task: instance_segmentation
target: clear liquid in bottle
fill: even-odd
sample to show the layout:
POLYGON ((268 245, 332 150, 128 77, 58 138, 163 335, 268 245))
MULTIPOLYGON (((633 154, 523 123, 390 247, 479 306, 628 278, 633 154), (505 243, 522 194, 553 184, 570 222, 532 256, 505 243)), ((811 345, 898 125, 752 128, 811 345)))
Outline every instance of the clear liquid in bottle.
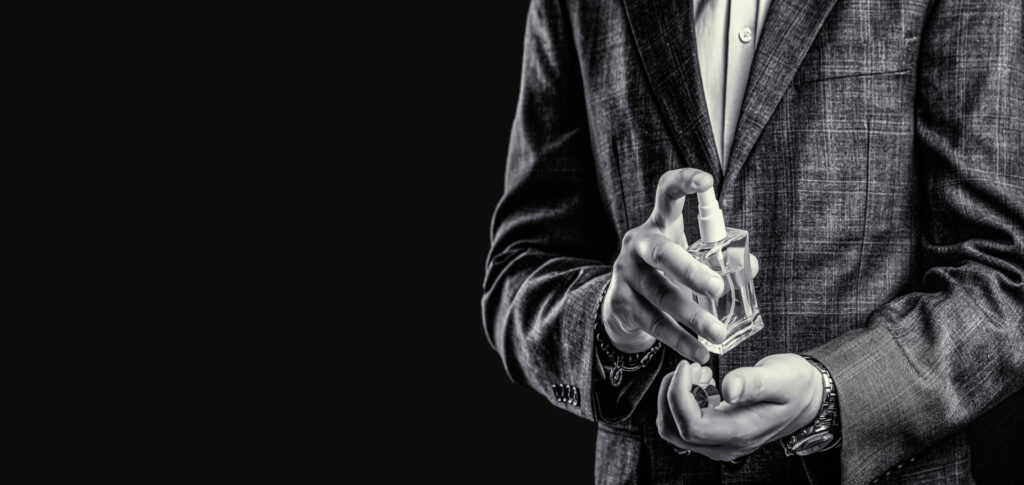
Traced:
POLYGON ((741 229, 725 228, 725 237, 711 244, 699 239, 687 249, 696 259, 709 267, 723 278, 724 290, 719 298, 694 292, 694 298, 704 309, 712 314, 726 325, 727 335, 723 343, 715 344, 701 337, 699 341, 711 352, 718 354, 724 354, 746 339, 763 329, 763 321, 759 312, 754 289, 748 242, 748 233, 741 229))

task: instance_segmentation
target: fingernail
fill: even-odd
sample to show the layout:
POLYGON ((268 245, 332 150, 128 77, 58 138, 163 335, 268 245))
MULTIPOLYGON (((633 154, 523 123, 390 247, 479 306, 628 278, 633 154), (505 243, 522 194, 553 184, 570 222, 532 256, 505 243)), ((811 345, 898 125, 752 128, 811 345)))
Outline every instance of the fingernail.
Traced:
POLYGON ((694 185, 699 185, 710 184, 714 182, 710 174, 702 173, 697 175, 693 179, 694 185))
POLYGON ((700 327, 706 331, 708 335, 702 335, 706 338, 714 343, 720 343, 725 339, 727 332, 727 327, 710 313, 703 313, 700 317, 700 327))
POLYGON ((727 328, 724 324, 720 323, 715 323, 712 327, 713 338, 715 343, 722 343, 726 338, 728 332, 727 328))
POLYGON ((702 364, 707 362, 710 357, 709 353, 706 349, 702 348, 698 351, 697 357, 702 364))
POLYGON ((728 382, 724 383, 722 390, 723 397, 730 402, 736 402, 740 398, 742 390, 742 381, 739 379, 733 379, 728 382))
POLYGON ((706 281, 706 287, 709 294, 714 297, 719 297, 724 290, 724 282, 721 277, 716 274, 708 277, 706 281))

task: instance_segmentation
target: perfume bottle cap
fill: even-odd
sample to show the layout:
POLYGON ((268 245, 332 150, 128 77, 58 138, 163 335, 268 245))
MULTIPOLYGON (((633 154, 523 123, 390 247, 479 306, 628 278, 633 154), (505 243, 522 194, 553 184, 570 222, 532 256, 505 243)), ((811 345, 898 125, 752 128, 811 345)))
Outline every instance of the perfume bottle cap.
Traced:
POLYGON ((726 237, 726 230, 723 217, 723 214, 719 206, 712 187, 706 190, 697 193, 698 205, 698 217, 699 229, 702 241, 706 243, 713 243, 721 240, 726 237))

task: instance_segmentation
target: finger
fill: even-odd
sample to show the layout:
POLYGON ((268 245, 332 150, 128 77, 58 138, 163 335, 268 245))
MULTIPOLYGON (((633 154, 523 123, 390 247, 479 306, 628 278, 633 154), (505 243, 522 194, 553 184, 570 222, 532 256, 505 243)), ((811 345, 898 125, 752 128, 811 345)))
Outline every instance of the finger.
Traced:
MULTIPOLYGON (((741 260, 745 249, 741 247, 734 247, 732 248, 728 248, 725 253, 725 258, 728 266, 732 266, 731 262, 741 260)), ((751 277, 756 277, 759 272, 760 267, 758 258, 753 254, 749 254, 751 277)))
POLYGON ((790 396, 789 385, 794 380, 791 371, 785 366, 769 366, 759 367, 746 367, 738 368, 730 372, 723 378, 721 392, 724 400, 733 404, 760 402, 769 402, 783 404, 789 402, 790 396))
POLYGON ((702 440, 701 431, 701 411, 697 402, 691 393, 691 388, 693 384, 693 374, 700 371, 700 365, 683 361, 679 363, 666 391, 667 406, 673 417, 679 436, 685 441, 697 444, 707 444, 702 440))
POLYGON ((722 322, 695 302, 689 290, 675 285, 664 276, 642 262, 638 262, 639 269, 622 275, 628 284, 656 308, 668 314, 676 321, 687 327, 696 334, 705 338, 714 343, 721 343, 727 336, 727 328, 722 322))
POLYGON ((631 327, 638 328, 659 341, 687 359, 704 363, 708 361, 710 355, 706 348, 689 332, 674 320, 672 316, 660 310, 647 300, 637 293, 627 284, 620 289, 619 296, 630 302, 618 310, 617 317, 627 319, 631 327))
MULTIPOLYGON (((680 438, 688 448, 692 445, 738 449, 749 445, 768 433, 778 420, 779 412, 775 409, 770 409, 766 407, 781 408, 778 404, 765 403, 754 405, 760 407, 755 410, 724 404, 716 408, 711 407, 700 409, 701 416, 698 420, 681 421, 681 413, 674 414, 673 419, 676 423, 680 438)), ((670 412, 677 406, 671 400, 675 391, 675 386, 671 382, 667 394, 670 412)), ((678 371, 673 381, 680 381, 678 371)), ((696 403, 691 394, 690 398, 696 403)))
POLYGON ((649 232, 637 238, 636 243, 636 253, 643 261, 653 268, 663 271, 675 281, 695 291, 711 295, 716 297, 722 294, 724 287, 723 279, 707 266, 699 262, 683 248, 663 235, 655 232, 649 232))
POLYGON ((712 187, 713 179, 710 174, 693 168, 685 168, 669 171, 662 175, 656 191, 655 206, 651 218, 655 225, 663 229, 676 220, 682 217, 682 209, 686 195, 696 193, 712 187))
POLYGON ((685 443, 698 445, 713 446, 725 445, 736 447, 742 447, 765 433, 767 426, 778 421, 777 416, 779 406, 772 404, 759 405, 753 408, 733 406, 700 409, 690 390, 692 385, 691 378, 695 371, 700 372, 699 365, 682 362, 677 369, 666 391, 667 408, 671 411, 680 437, 685 443))
POLYGON ((671 434, 665 431, 675 430, 675 423, 670 413, 666 397, 668 385, 674 375, 674 371, 665 375, 661 381, 659 388, 657 409, 658 407, 658 414, 656 420, 656 425, 661 436, 665 439, 671 434))
POLYGON ((728 445, 700 445, 685 441, 679 436, 674 419, 668 411, 660 411, 663 407, 667 407, 665 396, 665 389, 669 376, 663 381, 661 395, 659 402, 658 432, 661 438, 676 448, 689 450, 691 452, 700 454, 713 460, 724 462, 731 461, 751 453, 753 449, 743 449, 728 445))
POLYGON ((691 373, 691 381, 692 385, 700 385, 701 379, 703 375, 704 370, 707 369, 710 373, 710 368, 702 366, 698 364, 690 365, 691 373))
POLYGON ((711 383, 713 379, 713 375, 712 370, 708 367, 701 367, 701 373, 697 381, 701 385, 705 387, 711 383))
POLYGON ((736 438, 745 436, 744 431, 752 428, 749 416, 741 413, 731 416, 718 412, 711 408, 700 409, 691 391, 694 381, 685 379, 688 374, 690 378, 702 375, 704 368, 695 363, 691 364, 683 362, 677 368, 666 392, 667 407, 672 413, 672 420, 676 425, 677 433, 685 448, 704 453, 694 448, 699 446, 706 451, 713 451, 719 455, 732 451, 744 444, 736 438))

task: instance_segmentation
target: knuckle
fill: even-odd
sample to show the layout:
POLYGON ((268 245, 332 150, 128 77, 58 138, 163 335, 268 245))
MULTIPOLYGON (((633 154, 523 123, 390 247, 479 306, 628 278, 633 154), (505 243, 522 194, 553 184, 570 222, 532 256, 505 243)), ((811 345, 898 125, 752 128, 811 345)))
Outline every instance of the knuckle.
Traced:
POLYGON ((613 313, 621 313, 627 307, 628 303, 628 299, 621 293, 616 292, 610 297, 609 302, 609 307, 613 313))
POLYGON ((636 237, 636 230, 628 230, 624 235, 622 241, 622 247, 628 247, 636 237))
POLYGON ((658 283, 658 282, 649 280, 654 280, 653 276, 649 276, 647 279, 651 282, 647 283, 653 286, 652 291, 655 305, 661 308, 666 307, 671 296, 671 292, 668 285, 658 283))
POLYGON ((687 321, 687 326, 691 329, 697 330, 700 335, 705 335, 709 329, 705 328, 699 328, 699 325, 701 312, 700 310, 692 311, 687 321))
POLYGON ((659 193, 664 191, 664 190, 672 181, 675 175, 676 170, 671 170, 663 173, 659 178, 657 190, 659 193))
POLYGON ((681 350, 688 354, 687 359, 690 360, 696 361, 696 351, 688 342, 685 337, 685 332, 677 333, 670 347, 673 349, 681 350))
POLYGON ((654 243, 651 249, 651 257, 653 262, 657 265, 662 265, 664 261, 666 249, 666 245, 663 243, 654 243))
POLYGON ((647 223, 652 225, 659 229, 665 227, 666 223, 661 213, 656 210, 650 217, 647 222, 647 223))
POLYGON ((699 280, 701 268, 698 267, 698 265, 691 262, 687 262, 689 263, 684 263, 684 267, 682 271, 682 275, 685 281, 689 282, 690 284, 695 285, 699 280))
POLYGON ((649 325, 650 334, 655 336, 662 335, 666 324, 667 323, 664 317, 660 315, 656 315, 651 321, 649 325))
POLYGON ((660 276, 656 271, 646 270, 638 271, 637 281, 639 288, 649 299, 653 303, 658 304, 657 297, 662 285, 659 284, 658 277, 660 276))

